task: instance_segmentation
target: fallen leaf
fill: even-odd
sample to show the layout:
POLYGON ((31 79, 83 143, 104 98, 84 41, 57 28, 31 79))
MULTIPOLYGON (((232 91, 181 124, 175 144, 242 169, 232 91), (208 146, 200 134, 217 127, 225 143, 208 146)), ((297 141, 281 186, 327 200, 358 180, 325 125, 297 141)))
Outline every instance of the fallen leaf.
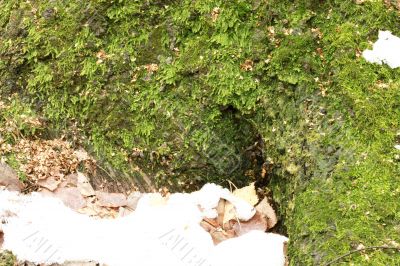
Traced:
POLYGON ((64 179, 59 185, 60 189, 62 187, 77 187, 78 181, 78 174, 74 173, 72 174, 66 175, 64 179))
POLYGON ((38 183, 38 185, 51 191, 53 191, 57 189, 59 184, 62 182, 58 180, 57 181, 54 177, 50 177, 48 178, 43 180, 39 180, 38 183))
POLYGON ((246 59, 245 62, 240 65, 241 69, 245 71, 252 71, 253 69, 254 62, 252 60, 248 59, 246 59))
POLYGON ((123 206, 127 206, 128 203, 125 195, 121 193, 109 193, 100 191, 96 191, 96 196, 98 200, 98 205, 104 207, 118 208, 123 206))
POLYGON ((216 22, 221 12, 221 9, 218 7, 214 7, 211 13, 211 17, 213 22, 216 22))
POLYGON ((103 49, 101 50, 100 51, 96 53, 96 56, 97 58, 102 60, 107 59, 108 56, 104 50, 103 49))
POLYGON ((65 205, 76 211, 80 209, 85 207, 87 204, 85 199, 80 192, 78 188, 74 188, 70 187, 72 188, 57 188, 53 194, 54 196, 61 199, 65 205))
POLYGON ((77 211, 82 214, 93 217, 94 216, 98 216, 99 210, 100 207, 95 205, 89 204, 88 205, 78 210, 77 211))
MULTIPOLYGON (((232 194, 236 197, 241 199, 247 202, 251 205, 254 206, 258 201, 258 197, 255 188, 255 183, 253 182, 248 186, 238 189, 234 190, 232 194)), ((223 223, 224 225, 230 221, 231 220, 236 220, 236 211, 234 207, 230 202, 226 202, 223 223)))
POLYGON ((278 221, 275 211, 269 203, 267 198, 264 198, 256 207, 257 212, 259 212, 268 222, 268 226, 267 230, 273 228, 276 224, 278 221))
POLYGON ((78 160, 78 161, 82 161, 89 160, 90 158, 89 154, 84 150, 82 149, 78 149, 80 150, 75 150, 73 153, 76 157, 78 160))
POLYGON ((130 193, 127 198, 127 207, 132 210, 135 210, 139 201, 142 196, 143 195, 139 192, 135 191, 135 192, 130 193))
POLYGON ((24 187, 23 183, 19 180, 17 173, 10 167, 6 164, 2 162, 0 162, 0 186, 4 186, 8 190, 21 192, 21 191, 24 187))
POLYGON ((239 236, 247 233, 253 230, 266 231, 268 228, 268 221, 261 213, 257 211, 253 218, 246 222, 242 222, 234 221, 233 229, 237 236, 239 236))
POLYGON ((89 181, 87 178, 83 173, 79 172, 77 174, 77 187, 79 191, 82 195, 86 197, 93 196, 96 194, 89 181))
POLYGON ((238 189, 234 190, 232 194, 236 197, 237 197, 246 201, 250 204, 254 206, 258 201, 259 200, 257 195, 255 187, 255 183, 253 182, 248 186, 238 189))
POLYGON ((89 201, 85 207, 78 210, 79 213, 94 217, 101 218, 117 218, 120 212, 114 209, 111 209, 98 205, 98 202, 93 202, 95 203, 90 202, 89 201))

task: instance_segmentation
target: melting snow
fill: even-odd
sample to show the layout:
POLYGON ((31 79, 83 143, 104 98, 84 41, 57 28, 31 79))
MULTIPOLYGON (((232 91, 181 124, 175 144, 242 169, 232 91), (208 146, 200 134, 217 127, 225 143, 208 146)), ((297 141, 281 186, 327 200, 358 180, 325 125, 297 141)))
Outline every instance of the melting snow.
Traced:
POLYGON ((391 31, 379 31, 378 40, 374 44, 372 50, 366 50, 363 52, 363 56, 367 61, 371 63, 375 63, 379 64, 386 63, 389 67, 394 68, 400 67, 400 38, 396 36, 392 35, 391 31))
POLYGON ((35 193, 25 195, 0 189, 0 217, 6 222, 1 225, 4 232, 4 240, 3 249, 12 251, 21 260, 26 260, 38 263, 62 263, 66 261, 94 261, 113 266, 135 265, 142 266, 164 265, 169 266, 241 266, 245 265, 260 266, 283 266, 285 262, 283 247, 288 238, 280 235, 258 231, 252 231, 239 237, 226 240, 215 246, 209 234, 199 225, 204 216, 215 216, 215 209, 220 198, 225 198, 235 206, 238 216, 244 219, 250 219, 254 212, 253 206, 235 197, 227 190, 213 184, 208 184, 199 191, 189 194, 173 193, 165 204, 152 204, 152 194, 147 194, 139 201, 136 211, 125 217, 114 219, 95 219, 73 211, 64 205, 59 199, 48 197, 35 193), (204 212, 200 211, 198 205, 203 206, 204 212))

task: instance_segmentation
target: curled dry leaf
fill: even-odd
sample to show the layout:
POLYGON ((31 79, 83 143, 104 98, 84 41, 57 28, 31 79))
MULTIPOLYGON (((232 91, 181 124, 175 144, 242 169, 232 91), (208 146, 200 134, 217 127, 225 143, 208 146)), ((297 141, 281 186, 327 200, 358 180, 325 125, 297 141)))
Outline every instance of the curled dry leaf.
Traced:
POLYGON ((277 224, 278 220, 275 212, 271 205, 269 203, 267 198, 264 198, 256 207, 257 212, 259 212, 268 222, 268 228, 266 229, 270 229, 272 228, 277 224))

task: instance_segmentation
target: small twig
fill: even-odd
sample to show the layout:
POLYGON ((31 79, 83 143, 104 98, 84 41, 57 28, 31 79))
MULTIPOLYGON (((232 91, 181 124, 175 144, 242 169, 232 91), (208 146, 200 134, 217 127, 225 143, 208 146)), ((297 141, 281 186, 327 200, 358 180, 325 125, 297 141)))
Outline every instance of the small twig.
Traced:
POLYGON ((236 185, 231 181, 229 179, 225 180, 227 181, 230 187, 230 192, 232 193, 233 192, 232 187, 232 185, 235 189, 236 191, 238 189, 236 185))
POLYGON ((333 264, 338 262, 340 260, 355 253, 356 253, 368 250, 375 249, 388 249, 400 251, 400 248, 396 247, 378 246, 369 246, 371 247, 360 248, 362 249, 353 250, 340 256, 333 260, 323 265, 325 266, 329 266, 333 264))

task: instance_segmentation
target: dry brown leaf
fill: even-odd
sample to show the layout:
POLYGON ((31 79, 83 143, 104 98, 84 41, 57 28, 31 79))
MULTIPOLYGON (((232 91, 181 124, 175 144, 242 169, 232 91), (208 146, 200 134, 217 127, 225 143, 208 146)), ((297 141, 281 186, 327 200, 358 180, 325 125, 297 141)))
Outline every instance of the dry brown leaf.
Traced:
POLYGON ((218 7, 214 7, 211 13, 212 22, 214 22, 214 24, 217 20, 221 12, 221 9, 218 7))
POLYGON ((29 180, 34 182, 38 180, 43 180, 51 176, 57 179, 62 179, 64 176, 76 171, 79 161, 72 148, 70 143, 61 139, 47 140, 29 140, 23 139, 14 146, 12 150, 15 154, 16 159, 21 165, 20 170, 25 173, 25 174, 29 180))
POLYGON ((89 155, 86 151, 82 149, 77 149, 79 150, 75 150, 73 153, 79 161, 83 161, 91 159, 89 155))
POLYGON ((96 191, 96 196, 98 200, 98 205, 103 207, 118 208, 123 206, 127 206, 128 203, 125 195, 121 193, 109 193, 100 191, 96 191))
POLYGON ((92 202, 88 201, 86 206, 85 207, 78 210, 78 212, 89 216, 100 218, 117 218, 119 213, 119 211, 110 208, 102 207, 97 203, 99 202, 92 202))
POLYGON ((80 209, 85 207, 87 204, 85 199, 77 188, 57 188, 53 194, 56 197, 61 199, 65 205, 76 211, 80 209))
POLYGON ((72 174, 66 175, 64 179, 59 185, 60 189, 62 187, 77 187, 78 179, 78 174, 74 173, 72 174))
POLYGON ((246 222, 241 222, 233 221, 236 223, 233 225, 233 229, 237 236, 239 236, 247 233, 250 231, 255 230, 266 231, 268 228, 268 221, 262 214, 257 211, 253 218, 246 222))
POLYGON ((52 191, 56 190, 61 182, 60 180, 56 180, 54 177, 50 177, 48 178, 43 180, 39 180, 38 183, 38 185, 51 191, 52 191))
MULTIPOLYGON (((247 202, 253 206, 258 203, 258 197, 255 188, 255 183, 253 182, 248 186, 238 189, 234 190, 232 194, 236 197, 241 199, 247 202)), ((226 224, 231 220, 236 220, 236 211, 234 207, 231 203, 227 202, 226 202, 225 206, 225 210, 223 222, 224 226, 226 224)))
POLYGON ((143 67, 148 71, 146 72, 150 73, 157 72, 159 68, 160 67, 156 64, 148 64, 143 67))
POLYGON ((19 180, 17 173, 10 167, 7 164, 0 162, 0 186, 4 186, 8 189, 6 190, 22 192, 21 191, 24 187, 23 183, 19 180))
POLYGON ((77 174, 77 187, 79 191, 82 195, 86 197, 93 196, 96 194, 89 181, 87 178, 83 173, 79 172, 77 174))
POLYGON ((253 69, 254 62, 252 60, 248 59, 246 59, 245 62, 240 65, 241 69, 245 71, 252 71, 253 69))
POLYGON ((119 212, 113 209, 111 209, 99 206, 96 201, 96 203, 87 202, 87 206, 78 210, 78 212, 89 216, 101 218, 114 218, 118 217, 119 212))
POLYGON ((266 229, 270 229, 274 227, 278 221, 278 219, 274 210, 270 204, 269 203, 267 198, 264 198, 256 207, 257 212, 258 212, 266 218, 268 222, 268 228, 266 229))

